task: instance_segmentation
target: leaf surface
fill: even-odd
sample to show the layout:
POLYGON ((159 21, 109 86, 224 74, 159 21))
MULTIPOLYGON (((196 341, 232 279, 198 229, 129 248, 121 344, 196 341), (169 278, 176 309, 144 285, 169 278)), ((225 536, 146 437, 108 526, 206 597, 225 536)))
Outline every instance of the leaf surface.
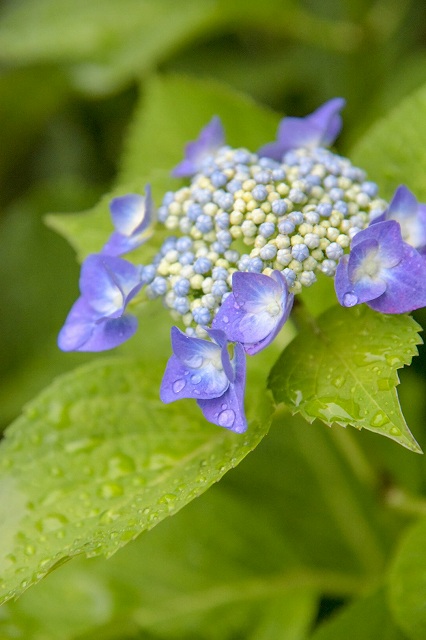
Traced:
POLYGON ((386 436, 415 452, 421 452, 406 423, 401 411, 396 391, 398 382, 397 369, 411 362, 412 357, 417 354, 417 346, 421 341, 418 334, 420 326, 408 315, 387 315, 376 313, 364 305, 353 309, 333 307, 307 325, 284 351, 270 373, 269 385, 277 402, 283 402, 289 406, 292 412, 300 412, 310 423, 317 417, 330 426, 334 422, 343 426, 352 425, 359 429, 364 428, 386 436))

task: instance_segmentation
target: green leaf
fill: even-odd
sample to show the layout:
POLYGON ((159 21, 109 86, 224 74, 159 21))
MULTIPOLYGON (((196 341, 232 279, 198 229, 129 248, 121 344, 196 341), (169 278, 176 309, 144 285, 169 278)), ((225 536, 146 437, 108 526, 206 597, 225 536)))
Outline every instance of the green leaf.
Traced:
POLYGON ((423 640, 425 636, 426 622, 425 596, 426 590, 426 519, 424 518, 412 526, 402 540, 397 551, 389 576, 389 596, 390 608, 398 623, 412 640, 423 640))
POLYGON ((411 362, 412 357, 417 354, 416 345, 422 342, 418 334, 420 326, 408 315, 387 315, 376 313, 365 305, 352 309, 333 307, 303 329, 282 354, 270 373, 269 384, 276 401, 286 403, 293 412, 300 412, 310 423, 317 417, 330 426, 334 422, 343 426, 352 425, 359 429, 364 428, 386 436, 415 452, 422 452, 407 426, 401 411, 395 387, 399 383, 397 369, 411 362))
POLYGON ((1 601, 17 595, 67 558, 81 553, 110 555, 143 530, 151 528, 166 516, 175 512, 205 490, 253 449, 268 430, 270 407, 266 397, 257 404, 257 420, 251 421, 246 436, 237 435, 207 423, 195 403, 186 400, 166 407, 159 399, 158 393, 164 362, 147 359, 141 362, 128 359, 113 358, 94 362, 58 379, 25 409, 24 415, 10 427, 0 449, 0 538, 3 543, 0 576, 1 601))
POLYGON ((384 590, 380 590, 351 604, 340 612, 332 619, 324 623, 310 638, 314 640, 394 640, 404 640, 404 636, 393 621, 389 611, 384 590))
POLYGON ((424 178, 424 168, 426 164, 426 128, 425 124, 426 104, 426 86, 422 88, 404 100, 386 116, 375 124, 355 147, 350 154, 352 161, 367 171, 372 179, 379 184, 385 197, 390 198, 399 184, 404 183, 416 193, 417 197, 421 200, 426 199, 426 188, 424 178))
MULTIPOLYGON (((226 131, 227 139, 231 144, 255 149, 267 140, 273 139, 279 118, 272 111, 257 105, 250 99, 215 82, 202 81, 176 76, 154 78, 148 85, 144 96, 136 110, 123 155, 120 174, 113 189, 91 211, 75 214, 51 215, 47 217, 48 225, 64 236, 76 250, 80 261, 89 253, 99 251, 113 229, 108 208, 108 204, 112 197, 132 191, 142 192, 148 181, 152 186, 154 199, 159 206, 166 190, 180 188, 182 182, 170 177, 170 170, 181 160, 186 143, 196 137, 203 126, 216 114, 222 118, 226 131)), ((140 256, 145 260, 151 247, 158 247, 151 240, 141 250, 140 256)))
POLYGON ((139 633, 151 632, 158 638, 192 638, 224 640, 237 636, 262 640, 302 640, 316 613, 317 597, 309 583, 319 574, 302 568, 290 545, 278 527, 266 527, 263 519, 259 519, 254 503, 231 494, 220 483, 199 500, 192 503, 173 518, 165 521, 147 536, 141 536, 108 561, 99 558, 74 560, 26 593, 16 602, 5 605, 0 623, 0 634, 3 640, 20 636, 30 640, 43 636, 52 640, 66 640, 77 637, 116 640, 139 633))

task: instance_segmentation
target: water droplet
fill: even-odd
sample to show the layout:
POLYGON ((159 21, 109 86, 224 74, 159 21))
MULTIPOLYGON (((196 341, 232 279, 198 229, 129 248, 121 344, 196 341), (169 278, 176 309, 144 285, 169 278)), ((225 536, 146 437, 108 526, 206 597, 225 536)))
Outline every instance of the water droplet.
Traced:
POLYGON ((29 544, 25 547, 25 554, 29 556, 30 556, 34 555, 36 550, 34 546, 35 545, 29 544))
POLYGON ((396 436, 400 436, 401 434, 401 430, 396 427, 392 427, 389 432, 391 435, 396 436))
POLYGON ((397 366, 402 364, 401 361, 401 360, 398 356, 392 355, 386 355, 386 360, 388 364, 392 367, 397 367, 397 366))
POLYGON ((345 381, 345 377, 343 376, 339 376, 333 380, 332 383, 335 387, 339 389, 344 385, 345 381))
POLYGON ((227 404, 225 403, 224 403, 221 405, 221 409, 224 410, 228 409, 227 408, 227 404))
POLYGON ((230 323, 229 322, 229 317, 227 316, 223 316, 222 320, 224 324, 230 323))
POLYGON ((358 302, 358 298, 355 294, 351 293, 346 293, 343 297, 343 305, 347 307, 351 307, 355 306, 358 302))
POLYGON ((174 382, 172 388, 174 393, 176 393, 176 394, 183 390, 186 384, 186 381, 182 379, 178 379, 178 380, 174 382))
POLYGON ((378 411, 370 421, 370 425, 373 427, 381 427, 388 423, 389 419, 387 415, 383 412, 382 411, 378 411))
POLYGON ((193 374, 190 379, 193 384, 195 385, 200 383, 202 378, 201 379, 201 375, 197 374, 193 374))
POLYGON ((231 428, 235 421, 235 412, 232 410, 228 409, 223 411, 219 413, 218 420, 219 425, 224 427, 231 428))
POLYGON ((131 457, 127 455, 122 453, 118 453, 108 460, 108 469, 107 474, 109 478, 114 479, 127 475, 135 471, 135 465, 134 461, 131 457))
POLYGON ((41 519, 36 523, 36 527, 39 531, 44 533, 52 531, 58 529, 62 527, 68 523, 68 518, 62 514, 58 513, 51 513, 41 519))
POLYGON ((120 496, 123 494, 123 490, 122 486, 116 483, 106 483, 100 487, 99 493, 102 498, 112 498, 120 496))

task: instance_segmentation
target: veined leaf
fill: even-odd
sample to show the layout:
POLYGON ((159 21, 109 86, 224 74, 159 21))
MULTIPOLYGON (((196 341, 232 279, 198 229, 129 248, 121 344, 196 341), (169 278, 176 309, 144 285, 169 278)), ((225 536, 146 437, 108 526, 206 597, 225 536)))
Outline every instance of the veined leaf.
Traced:
POLYGON ((276 401, 286 403, 294 413, 299 411, 310 423, 317 417, 330 426, 334 422, 343 426, 352 425, 359 429, 364 428, 386 436, 415 452, 422 452, 407 426, 401 411, 395 387, 398 383, 397 369, 411 362, 412 357, 417 354, 416 345, 422 342, 418 334, 420 326, 408 315, 387 315, 376 313, 364 305, 353 309, 334 307, 323 314, 302 331, 284 351, 270 373, 269 384, 276 401))
POLYGON ((2 601, 17 595, 68 558, 81 553, 91 556, 101 554, 110 555, 145 529, 149 529, 165 517, 173 513, 204 491, 255 447, 268 430, 270 410, 267 398, 256 405, 258 419, 251 421, 247 434, 242 436, 208 424, 194 402, 185 400, 165 407, 158 398, 162 363, 114 358, 94 362, 60 378, 27 407, 23 416, 10 427, 0 449, 0 537, 2 546, 0 589, 2 601))

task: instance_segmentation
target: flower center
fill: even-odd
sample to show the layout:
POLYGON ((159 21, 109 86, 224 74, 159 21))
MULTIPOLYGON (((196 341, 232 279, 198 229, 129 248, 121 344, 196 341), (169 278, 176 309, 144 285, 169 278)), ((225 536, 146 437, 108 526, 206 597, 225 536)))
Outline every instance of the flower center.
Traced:
POLYGON ((274 317, 280 314, 281 310, 281 305, 275 300, 268 304, 266 310, 268 314, 272 317, 274 317))

